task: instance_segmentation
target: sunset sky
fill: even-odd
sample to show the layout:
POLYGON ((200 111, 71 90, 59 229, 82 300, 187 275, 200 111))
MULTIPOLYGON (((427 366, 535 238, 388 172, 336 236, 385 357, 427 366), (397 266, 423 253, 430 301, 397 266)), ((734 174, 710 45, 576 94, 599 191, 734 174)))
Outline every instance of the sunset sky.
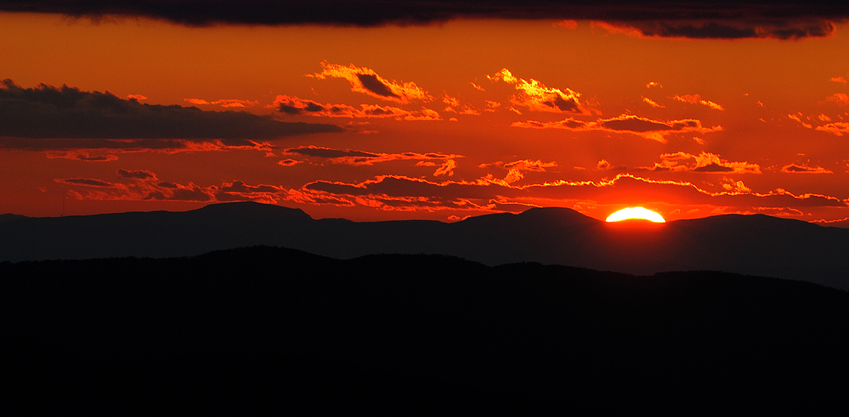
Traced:
POLYGON ((315 218, 340 217, 356 220, 427 219, 450 221, 493 212, 519 212, 531 207, 569 207, 601 220, 622 207, 641 205, 673 220, 729 213, 760 213, 823 223, 849 217, 849 8, 785 2, 778 6, 672 2, 663 8, 629 7, 620 0, 582 8, 563 1, 495 2, 420 2, 334 1, 219 1, 160 2, 0 1, 0 93, 0 213, 46 216, 199 208, 209 203, 250 200, 300 208, 315 218))

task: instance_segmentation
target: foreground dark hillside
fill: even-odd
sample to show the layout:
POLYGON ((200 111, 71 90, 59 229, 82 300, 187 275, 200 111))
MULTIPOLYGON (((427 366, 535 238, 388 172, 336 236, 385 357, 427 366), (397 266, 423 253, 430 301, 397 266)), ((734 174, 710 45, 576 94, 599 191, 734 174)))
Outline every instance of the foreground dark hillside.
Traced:
POLYGON ((730 410, 787 411, 816 415, 841 408, 849 380, 849 357, 845 354, 849 340, 849 294, 807 283, 710 272, 669 273, 643 277, 529 263, 492 267, 451 257, 415 255, 374 255, 343 261, 285 249, 254 247, 172 259, 117 259, 0 263, 0 319, 2 323, 2 377, 13 386, 5 404, 33 414, 86 410, 121 415, 228 412, 250 415, 285 412, 298 415, 359 412, 396 415, 479 414, 529 415, 549 411, 596 413, 648 410, 711 415, 730 410))

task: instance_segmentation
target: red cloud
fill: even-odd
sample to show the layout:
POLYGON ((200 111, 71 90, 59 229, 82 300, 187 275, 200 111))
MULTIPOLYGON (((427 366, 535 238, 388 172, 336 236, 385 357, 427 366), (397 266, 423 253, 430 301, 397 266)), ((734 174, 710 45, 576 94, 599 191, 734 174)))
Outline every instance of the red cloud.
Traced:
POLYGON ((806 165, 794 164, 790 164, 782 167, 781 172, 788 173, 806 173, 823 174, 823 173, 830 174, 834 172, 818 166, 814 167, 810 167, 806 165))
POLYGON ((730 174, 730 173, 743 174, 749 173, 758 174, 762 173, 758 164, 753 164, 745 162, 731 162, 721 159, 719 155, 706 152, 702 152, 698 155, 691 154, 683 152, 667 153, 660 156, 662 161, 647 169, 654 171, 683 171, 730 174))
POLYGON ((831 96, 830 96, 826 99, 828 102, 832 102, 837 104, 842 107, 847 105, 848 103, 849 105, 849 95, 848 95, 844 93, 836 93, 831 96))
POLYGON ((362 104, 360 109, 344 104, 323 104, 313 101, 285 95, 278 95, 273 104, 274 108, 281 112, 296 115, 304 115, 326 117, 365 118, 393 118, 397 120, 441 120, 439 113, 433 110, 424 107, 420 110, 412 111, 392 106, 384 106, 372 104, 362 104))
POLYGON ((687 94, 682 96, 676 95, 672 97, 674 99, 678 101, 694 104, 698 104, 706 106, 712 109, 723 111, 725 110, 722 106, 714 102, 702 99, 699 94, 691 95, 687 94))
POLYGON ((69 159, 87 162, 106 162, 118 160, 118 156, 113 154, 99 155, 93 155, 88 152, 79 150, 75 150, 71 151, 45 151, 47 158, 52 159, 69 159))
POLYGON ((511 98, 511 104, 526 107, 532 111, 544 112, 565 113, 588 114, 588 110, 584 108, 579 99, 581 94, 567 88, 551 88, 534 79, 528 81, 514 76, 508 69, 504 68, 499 72, 491 76, 486 77, 492 81, 501 81, 514 86, 519 93, 511 98))
POLYGON ((319 79, 332 78, 340 78, 348 80, 352 87, 352 91, 362 93, 380 99, 405 104, 412 100, 430 101, 432 97, 424 90, 412 82, 398 82, 394 80, 390 81, 381 77, 372 69, 365 67, 357 67, 353 64, 346 66, 335 64, 330 64, 326 61, 321 63, 323 71, 307 76, 319 79))
POLYGON ((831 133, 838 136, 843 136, 843 134, 849 134, 849 123, 845 122, 834 122, 836 123, 831 123, 821 126, 816 127, 816 130, 831 133))

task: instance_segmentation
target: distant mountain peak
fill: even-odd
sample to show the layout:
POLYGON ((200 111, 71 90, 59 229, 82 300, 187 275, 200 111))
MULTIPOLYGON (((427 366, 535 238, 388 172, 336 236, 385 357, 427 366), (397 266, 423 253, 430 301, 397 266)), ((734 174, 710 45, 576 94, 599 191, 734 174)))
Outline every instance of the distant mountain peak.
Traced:
POLYGON ((302 210, 295 208, 290 208, 277 205, 261 203, 250 201, 243 201, 241 202, 231 202, 210 204, 199 209, 193 211, 198 213, 219 215, 226 216, 238 216, 267 217, 293 219, 312 220, 312 217, 302 210))
POLYGON ((599 220, 588 216, 573 209, 561 207, 548 207, 536 208, 537 207, 526 210, 517 216, 540 221, 559 223, 565 221, 569 221, 571 222, 578 221, 586 223, 595 223, 600 222, 599 220))

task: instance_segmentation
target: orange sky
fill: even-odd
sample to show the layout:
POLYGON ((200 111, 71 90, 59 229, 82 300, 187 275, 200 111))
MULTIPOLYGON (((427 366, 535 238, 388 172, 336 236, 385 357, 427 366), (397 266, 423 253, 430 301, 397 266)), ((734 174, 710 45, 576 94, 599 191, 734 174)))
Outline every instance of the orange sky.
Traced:
POLYGON ((35 216, 60 216, 75 215, 134 210, 185 210, 218 201, 254 200, 301 208, 314 217, 343 217, 356 220, 421 219, 453 220, 496 211, 519 211, 532 206, 568 206, 600 219, 625 206, 643 205, 671 220, 723 213, 761 213, 810 221, 849 219, 849 25, 838 23, 833 35, 797 40, 656 38, 637 35, 594 21, 461 19, 431 25, 363 27, 218 25, 197 28, 141 18, 72 19, 52 14, 0 13, 0 79, 8 79, 0 97, 5 114, 21 115, 0 124, 0 211, 35 216), (57 105, 60 96, 77 98, 71 109, 57 105))

